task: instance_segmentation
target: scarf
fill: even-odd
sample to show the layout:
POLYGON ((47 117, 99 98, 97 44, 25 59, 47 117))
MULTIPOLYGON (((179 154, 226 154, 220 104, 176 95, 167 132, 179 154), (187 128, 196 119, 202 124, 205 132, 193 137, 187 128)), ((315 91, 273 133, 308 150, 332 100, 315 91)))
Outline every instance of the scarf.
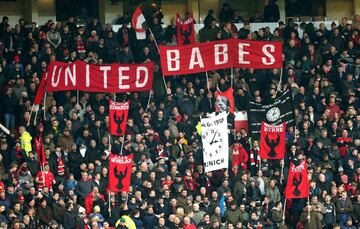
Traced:
POLYGON ((250 151, 250 164, 251 166, 255 166, 259 165, 260 159, 260 155, 258 153, 259 149, 258 147, 256 148, 252 148, 250 151), (256 156, 256 160, 255 162, 255 158, 256 156))
POLYGON ((80 41, 78 40, 76 41, 77 49, 78 53, 85 53, 86 52, 84 44, 81 39, 80 41))

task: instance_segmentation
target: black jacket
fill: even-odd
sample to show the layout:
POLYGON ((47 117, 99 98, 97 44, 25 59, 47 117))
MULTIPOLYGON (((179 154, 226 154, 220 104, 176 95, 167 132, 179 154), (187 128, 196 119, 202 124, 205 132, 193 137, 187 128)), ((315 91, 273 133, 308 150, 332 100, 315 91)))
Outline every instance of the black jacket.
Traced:
POLYGON ((69 211, 66 211, 63 217, 63 225, 64 229, 76 229, 77 227, 77 220, 76 216, 73 212, 69 211))

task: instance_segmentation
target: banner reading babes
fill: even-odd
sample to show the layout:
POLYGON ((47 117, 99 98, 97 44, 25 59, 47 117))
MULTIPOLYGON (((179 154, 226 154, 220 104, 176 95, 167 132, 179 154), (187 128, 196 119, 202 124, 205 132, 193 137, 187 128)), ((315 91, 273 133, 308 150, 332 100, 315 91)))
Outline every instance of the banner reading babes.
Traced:
POLYGON ((109 100, 109 116, 110 120, 109 125, 109 131, 111 135, 119 136, 123 136, 125 134, 128 116, 130 104, 130 101, 124 102, 115 102, 111 100, 109 100))
POLYGON ((265 69, 282 68, 282 42, 271 42, 231 39, 225 40, 187 45, 183 46, 160 46, 160 56, 162 71, 164 76, 192 74, 220 69, 237 67, 242 68, 265 69))
POLYGON ((285 150, 286 152, 285 144, 286 124, 285 122, 279 125, 273 125, 263 122, 262 122, 260 142, 260 156, 261 158, 272 159, 283 159, 285 156, 285 150))
POLYGON ((304 198, 309 196, 309 187, 308 174, 307 170, 306 163, 305 161, 303 161, 297 166, 290 162, 290 165, 288 178, 287 185, 285 189, 285 196, 287 199, 298 198, 304 198))
POLYGON ((116 155, 111 153, 109 157, 109 190, 113 192, 127 192, 129 191, 131 175, 132 172, 133 154, 127 155, 128 156, 116 155))

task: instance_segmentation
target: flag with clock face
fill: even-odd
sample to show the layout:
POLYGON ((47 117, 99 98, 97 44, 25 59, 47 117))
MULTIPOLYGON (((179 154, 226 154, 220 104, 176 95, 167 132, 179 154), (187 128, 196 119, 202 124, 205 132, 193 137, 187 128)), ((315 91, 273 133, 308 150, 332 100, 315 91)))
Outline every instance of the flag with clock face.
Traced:
POLYGON ((202 133, 201 133, 203 148, 203 153, 205 172, 213 171, 225 168, 228 168, 229 156, 228 128, 227 121, 227 115, 225 111, 220 114, 206 118, 201 119, 201 123, 202 133))
POLYGON ((253 102, 249 102, 248 113, 248 120, 250 133, 252 137, 259 139, 260 134, 261 130, 261 123, 263 122, 274 125, 278 125, 284 122, 286 123, 286 127, 294 127, 295 123, 294 111, 292 101, 292 93, 288 90, 281 95, 271 104, 261 104, 253 102))

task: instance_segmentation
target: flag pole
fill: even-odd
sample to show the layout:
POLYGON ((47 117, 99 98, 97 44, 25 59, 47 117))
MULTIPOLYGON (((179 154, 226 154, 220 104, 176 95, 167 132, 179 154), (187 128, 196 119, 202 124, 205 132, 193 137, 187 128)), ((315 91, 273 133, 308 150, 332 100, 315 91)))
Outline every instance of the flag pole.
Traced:
POLYGON ((35 127, 36 126, 36 122, 38 113, 38 109, 35 113, 34 122, 35 127))
POLYGON ((278 87, 275 93, 275 98, 276 96, 279 90, 280 92, 281 88, 282 81, 283 71, 283 67, 281 67, 280 70, 280 77, 278 87))
POLYGON ((128 196, 129 198, 128 192, 126 192, 126 196, 125 205, 127 205, 128 201, 128 196))
POLYGON ((124 142, 125 140, 124 136, 122 136, 122 142, 121 146, 120 155, 122 155, 123 151, 124 142))
POLYGON ((47 94, 45 91, 44 96, 43 106, 44 110, 44 119, 46 122, 46 102, 47 94))
POLYGON ((77 106, 79 106, 79 90, 77 90, 77 99, 76 97, 77 102, 77 106))
POLYGON ((31 108, 29 122, 28 120, 27 125, 28 127, 31 121, 31 117, 33 112, 34 104, 32 104, 31 108))
POLYGON ((285 197, 284 203, 283 214, 282 221, 283 219, 282 223, 284 226, 285 222, 285 218, 286 204, 287 200, 285 197))
POLYGON ((206 71, 206 75, 207 85, 208 92, 210 92, 210 86, 209 82, 208 71, 206 71))
POLYGON ((150 90, 147 104, 145 112, 146 111, 147 111, 149 107, 151 101, 152 91, 153 90, 150 90))
POLYGON ((308 195, 308 214, 307 218, 309 223, 310 223, 310 218, 311 220, 310 215, 310 198, 308 195))
POLYGON ((111 193, 109 190, 108 194, 109 208, 108 209, 110 218, 111 216, 111 193))
MULTIPOLYGON (((158 52, 160 56, 160 50, 158 44, 154 35, 150 27, 148 27, 148 28, 154 39, 154 42, 158 51, 158 52)), ((162 76, 162 78, 165 88, 167 94, 167 87, 165 79, 163 74, 161 74, 162 76)))
POLYGON ((262 160, 259 154, 260 161, 259 159, 259 171, 261 171, 261 164, 262 160))
POLYGON ((114 91, 113 96, 113 98, 116 103, 116 93, 114 91))
POLYGON ((281 166, 281 172, 280 183, 282 184, 284 172, 284 165, 285 161, 284 160, 281 166))
POLYGON ((233 76, 234 72, 233 74, 233 68, 231 68, 231 76, 230 74, 231 80, 231 88, 233 88, 234 80, 234 74, 233 76))

